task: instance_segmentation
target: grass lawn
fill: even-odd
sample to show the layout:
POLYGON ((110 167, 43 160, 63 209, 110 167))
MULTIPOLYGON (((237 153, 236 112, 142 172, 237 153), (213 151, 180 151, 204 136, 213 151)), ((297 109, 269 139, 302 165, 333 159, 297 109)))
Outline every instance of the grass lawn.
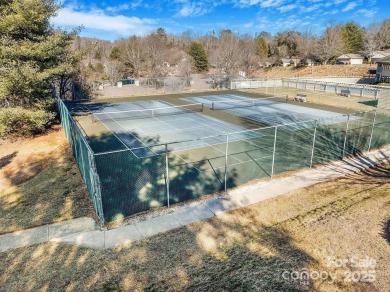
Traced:
POLYGON ((93 208, 63 132, 58 126, 47 134, 34 138, 12 142, 3 142, 0 146, 0 234, 6 233, 83 216, 93 216, 93 208))
POLYGON ((0 254, 0 291, 117 291, 150 290, 193 291, 294 291, 300 290, 321 291, 387 291, 390 286, 390 240, 389 236, 390 216, 390 164, 385 164, 374 169, 314 186, 225 214, 138 242, 127 248, 106 250, 97 250, 55 243, 47 243, 0 254), (368 257, 376 260, 375 268, 354 268, 349 262, 345 267, 338 268, 327 263, 328 256, 338 259, 364 258, 368 257), (322 281, 314 279, 302 282, 283 278, 284 272, 301 271, 305 268, 315 271, 328 273, 328 278, 322 281), (375 270, 375 280, 371 283, 346 281, 346 273, 353 271, 354 276, 368 270, 375 270))

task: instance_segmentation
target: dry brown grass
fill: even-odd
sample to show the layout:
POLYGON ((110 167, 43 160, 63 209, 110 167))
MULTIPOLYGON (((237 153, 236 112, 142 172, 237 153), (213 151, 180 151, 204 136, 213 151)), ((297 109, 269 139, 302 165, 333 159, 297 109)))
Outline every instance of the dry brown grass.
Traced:
POLYGON ((334 93, 328 93, 311 90, 298 89, 294 88, 280 87, 274 88, 260 88, 256 89, 240 90, 240 91, 252 93, 262 94, 266 94, 270 96, 275 95, 283 95, 287 94, 289 96, 289 100, 293 100, 295 96, 299 93, 303 93, 307 95, 307 103, 298 103, 298 105, 303 106, 325 106, 321 108, 332 110, 332 111, 343 113, 348 113, 364 111, 372 111, 376 109, 374 107, 360 103, 371 99, 367 98, 354 96, 348 97, 338 95, 334 93))
POLYGON ((253 73, 254 77, 268 78, 273 77, 291 77, 314 76, 339 76, 343 77, 348 76, 352 76, 361 77, 367 75, 368 69, 376 69, 376 67, 371 65, 366 64, 359 66, 343 66, 327 65, 323 65, 311 67, 302 67, 298 68, 292 67, 281 67, 264 68, 257 71, 253 73))
POLYGON ((279 291, 307 290, 314 291, 386 291, 390 285, 390 244, 387 235, 390 218, 390 164, 385 164, 374 169, 313 186, 204 221, 138 242, 127 248, 107 250, 97 250, 53 243, 47 243, 3 253, 0 258, 0 291, 123 291, 146 290, 201 291, 240 291, 244 290, 279 291), (368 256, 376 259, 376 280, 372 283, 349 283, 344 281, 343 272, 355 269, 350 266, 339 270, 328 266, 325 260, 329 255, 338 258, 363 257, 368 256), (304 268, 317 271, 339 272, 333 282, 312 280, 308 284, 285 280, 282 276, 283 271, 299 270, 304 268))
POLYGON ((78 217, 92 215, 92 207, 83 183, 62 130, 56 128, 48 134, 33 138, 11 142, 5 142, 1 145, 0 160, 0 234, 66 220, 78 217))

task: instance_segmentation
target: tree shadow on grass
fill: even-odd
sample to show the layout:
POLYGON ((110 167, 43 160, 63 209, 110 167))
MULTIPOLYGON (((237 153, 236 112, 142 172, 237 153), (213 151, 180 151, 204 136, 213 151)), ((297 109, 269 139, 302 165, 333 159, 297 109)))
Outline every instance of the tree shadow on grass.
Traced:
POLYGON ((62 145, 59 149, 48 153, 42 153, 28 156, 22 160, 14 161, 2 169, 3 182, 8 186, 1 191, 0 202, 0 233, 6 233, 71 219, 83 216, 93 216, 92 207, 89 201, 80 176, 74 164, 71 154, 66 145, 62 145))
POLYGON ((48 243, 5 253, 0 260, 0 282, 4 289, 12 287, 18 290, 41 290, 39 289, 78 291, 82 290, 97 291, 131 291, 135 290, 156 291, 168 290, 175 291, 289 291, 311 290, 312 286, 310 279, 292 280, 288 275, 293 271, 299 271, 316 261, 297 246, 287 231, 279 227, 264 226, 255 211, 247 210, 247 214, 231 213, 225 218, 215 218, 134 243, 131 247, 105 250, 96 250, 66 245, 48 243), (35 269, 25 269, 33 265, 35 269), (285 278, 282 272, 286 272, 285 278))
POLYGON ((387 241, 389 244, 390 246, 390 220, 389 220, 385 222, 384 223, 383 232, 383 236, 387 241))
POLYGON ((16 151, 8 155, 4 156, 0 158, 0 169, 1 169, 11 163, 11 162, 16 156, 18 152, 19 151, 16 151))

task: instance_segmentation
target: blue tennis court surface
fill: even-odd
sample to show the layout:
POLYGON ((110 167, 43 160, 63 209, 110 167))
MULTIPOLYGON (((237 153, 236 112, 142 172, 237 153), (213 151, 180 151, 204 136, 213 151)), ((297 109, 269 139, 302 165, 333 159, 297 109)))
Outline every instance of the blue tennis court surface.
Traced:
MULTIPOLYGON (((320 119, 328 119, 327 122, 335 123, 344 122, 345 118, 339 113, 323 110, 306 107, 288 103, 286 97, 277 97, 250 99, 251 98, 233 94, 227 94, 225 95, 214 95, 197 97, 183 98, 185 100, 191 102, 203 103, 205 106, 219 110, 254 121, 271 126, 287 124, 320 119)), ((306 126, 303 124, 296 124, 287 127, 291 130, 298 130, 306 126)), ((351 117, 351 119, 355 119, 357 117, 351 117)))
MULTIPOLYGON (((212 145, 217 145, 226 142, 226 134, 246 131, 247 129, 204 115, 200 112, 196 112, 202 110, 202 104, 198 104, 179 106, 175 106, 169 103, 155 100, 157 101, 148 101, 125 103, 102 106, 91 105, 87 106, 88 110, 92 112, 94 118, 102 123, 120 140, 123 145, 134 153, 138 157, 143 157, 152 156, 166 151, 165 144, 169 144, 169 150, 187 150, 212 145)), ((259 133, 249 131, 244 133, 238 133, 234 135, 235 139, 246 139, 260 136, 259 133)))

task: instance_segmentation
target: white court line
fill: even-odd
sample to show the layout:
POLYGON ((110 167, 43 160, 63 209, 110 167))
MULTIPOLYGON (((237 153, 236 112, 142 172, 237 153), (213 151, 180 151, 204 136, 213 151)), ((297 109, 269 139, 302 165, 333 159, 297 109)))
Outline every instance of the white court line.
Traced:
MULTIPOLYGON (((109 130, 125 147, 127 149, 135 156, 137 157, 137 155, 135 155, 132 151, 122 140, 122 139, 119 138, 107 125, 97 117, 95 116, 101 123, 102 124, 103 124, 105 128, 109 130)), ((93 112, 86 107, 84 108, 87 108, 93 115, 93 112)), ((115 119, 114 122, 116 122, 115 119)), ((110 118, 112 119, 111 116, 110 118)), ((134 135, 133 137, 135 138, 134 135)))
MULTIPOLYGON (((152 150, 149 147, 136 137, 130 132, 117 121, 114 119, 108 114, 105 114, 109 116, 111 120, 112 120, 116 123, 129 134, 132 136, 147 148, 156 155, 159 155, 156 153, 152 150)), ((125 143, 115 134, 110 130, 121 142, 121 143, 125 145, 127 149, 129 149, 133 154, 134 155, 138 158, 139 158, 125 143)), ((105 126, 106 127, 108 128, 103 121, 101 121, 105 126)), ((156 143, 158 142, 153 139, 151 140, 155 141, 156 143)), ((99 121, 101 120, 97 117, 99 120, 99 121)))
POLYGON ((191 162, 188 162, 184 159, 175 153, 173 152, 169 152, 173 154, 183 161, 184 161, 185 164, 189 164, 190 165, 200 172, 202 172, 201 170, 194 166, 195 165, 191 162))

